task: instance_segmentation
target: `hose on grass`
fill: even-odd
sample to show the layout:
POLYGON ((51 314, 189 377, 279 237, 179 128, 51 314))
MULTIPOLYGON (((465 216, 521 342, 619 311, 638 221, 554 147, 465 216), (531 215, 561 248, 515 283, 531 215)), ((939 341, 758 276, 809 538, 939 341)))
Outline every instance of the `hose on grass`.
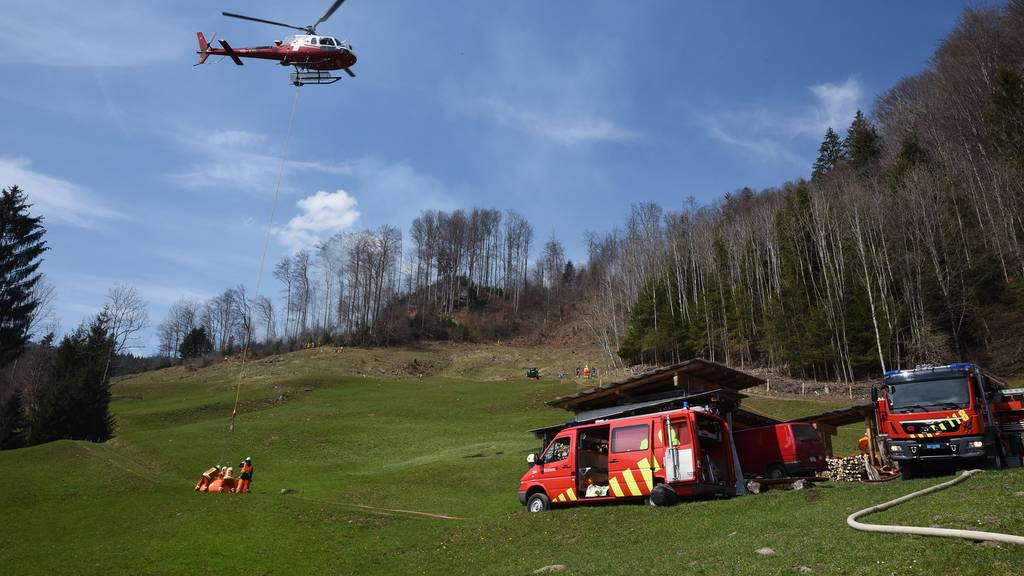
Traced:
POLYGON ((846 524, 857 530, 873 532, 961 538, 976 541, 988 541, 1024 545, 1024 536, 980 531, 955 529, 910 526, 865 524, 857 521, 859 518, 894 507, 910 500, 949 488, 968 479, 972 476, 983 471, 975 469, 962 472, 960 476, 953 479, 881 504, 858 511, 848 516, 846 524))

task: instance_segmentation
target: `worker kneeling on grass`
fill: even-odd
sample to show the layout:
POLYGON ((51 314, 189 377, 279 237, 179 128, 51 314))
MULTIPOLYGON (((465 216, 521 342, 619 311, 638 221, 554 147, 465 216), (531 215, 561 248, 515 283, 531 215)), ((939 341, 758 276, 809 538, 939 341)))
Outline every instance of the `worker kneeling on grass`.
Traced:
POLYGON ((240 465, 241 472, 238 485, 235 492, 243 493, 249 493, 253 474, 253 466, 251 457, 247 457, 240 465))
POLYGON ((221 472, 219 465, 215 465, 202 473, 200 478, 195 487, 195 491, 205 492, 208 491, 210 485, 214 480, 220 476, 221 472))

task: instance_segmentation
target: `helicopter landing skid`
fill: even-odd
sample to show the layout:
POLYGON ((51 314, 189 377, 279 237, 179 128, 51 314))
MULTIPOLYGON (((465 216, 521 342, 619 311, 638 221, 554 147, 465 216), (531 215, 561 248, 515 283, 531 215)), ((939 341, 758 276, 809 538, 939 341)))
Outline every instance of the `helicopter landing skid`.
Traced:
POLYGON ((296 68, 296 71, 290 74, 291 82, 296 86, 300 86, 308 84, 319 84, 321 85, 332 84, 342 79, 336 76, 332 76, 329 71, 314 70, 302 69, 296 68))

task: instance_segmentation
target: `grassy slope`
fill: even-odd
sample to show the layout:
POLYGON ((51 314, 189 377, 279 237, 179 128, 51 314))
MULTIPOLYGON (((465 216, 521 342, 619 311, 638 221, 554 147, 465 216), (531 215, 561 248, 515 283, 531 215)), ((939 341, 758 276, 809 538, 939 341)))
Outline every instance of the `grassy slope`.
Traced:
MULTIPOLYGON (((1014 574, 1024 570, 1019 550, 947 540, 860 534, 845 527, 844 517, 854 510, 933 483, 925 480, 870 487, 836 484, 805 492, 771 492, 760 496, 689 503, 667 510, 628 505, 560 510, 549 514, 527 515, 516 502, 514 493, 525 454, 537 448, 527 429, 563 420, 565 413, 545 407, 543 401, 577 389, 572 382, 480 381, 481 375, 501 374, 518 355, 525 365, 559 361, 553 351, 438 349, 410 351, 301 352, 253 366, 244 386, 237 430, 225 445, 224 434, 236 370, 226 365, 195 372, 173 369, 120 381, 114 405, 122 429, 118 438, 103 445, 63 442, 0 454, 0 565, 5 573, 194 573, 211 568, 261 574, 322 573, 525 574, 550 563, 567 564, 573 573, 785 574, 802 565, 824 574, 928 573, 938 572, 1014 574), (232 462, 248 454, 255 458, 255 493, 247 496, 199 495, 190 490, 197 474, 224 453, 232 462), (411 358, 436 360, 434 377, 395 377, 411 358), (451 521, 358 507, 354 505, 443 513, 465 519, 451 521), (753 552, 764 545, 778 552, 765 558, 753 552)), ((878 520, 1022 532, 1024 474, 1016 471, 988 472, 949 492, 879 515, 878 520)), ((827 403, 751 398, 746 405, 770 414, 793 417, 837 407, 827 403)))

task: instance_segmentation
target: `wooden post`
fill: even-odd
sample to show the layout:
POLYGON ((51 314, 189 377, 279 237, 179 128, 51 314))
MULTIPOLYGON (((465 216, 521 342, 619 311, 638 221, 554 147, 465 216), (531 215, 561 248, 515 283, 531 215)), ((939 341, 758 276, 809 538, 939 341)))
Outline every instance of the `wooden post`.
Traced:
POLYGON ((814 429, 818 431, 824 442, 826 450, 826 455, 829 457, 834 457, 832 442, 832 436, 836 435, 839 432, 835 426, 830 425, 819 422, 811 422, 814 429))
POLYGON ((880 464, 879 460, 876 457, 875 436, 873 422, 872 413, 867 413, 865 416, 866 430, 866 434, 868 438, 868 452, 869 458, 872 464, 880 464))

